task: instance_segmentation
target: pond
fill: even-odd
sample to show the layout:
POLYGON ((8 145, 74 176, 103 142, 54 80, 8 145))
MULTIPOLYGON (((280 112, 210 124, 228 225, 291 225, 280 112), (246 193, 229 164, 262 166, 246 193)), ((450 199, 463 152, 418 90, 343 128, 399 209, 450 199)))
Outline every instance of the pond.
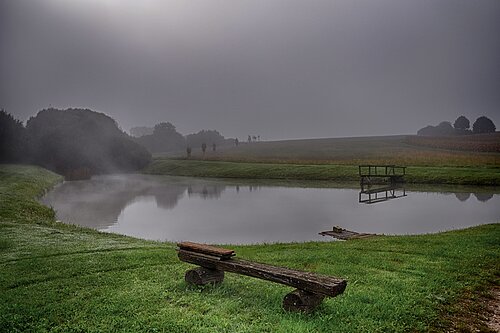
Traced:
POLYGON ((108 175, 94 177, 90 180, 65 182, 59 185, 42 198, 43 203, 54 208, 58 219, 64 222, 93 228, 98 230, 122 234, 150 240, 173 241, 187 240, 196 242, 222 244, 240 244, 332 240, 331 237, 318 235, 322 231, 330 230, 335 226, 359 232, 397 235, 431 233, 489 223, 497 223, 500 219, 500 191, 494 189, 462 188, 455 193, 448 189, 423 190, 408 188, 404 190, 406 196, 373 204, 360 203, 359 188, 338 188, 338 184, 330 184, 324 188, 324 184, 284 182, 279 183, 196 179, 198 178, 137 175, 108 175))

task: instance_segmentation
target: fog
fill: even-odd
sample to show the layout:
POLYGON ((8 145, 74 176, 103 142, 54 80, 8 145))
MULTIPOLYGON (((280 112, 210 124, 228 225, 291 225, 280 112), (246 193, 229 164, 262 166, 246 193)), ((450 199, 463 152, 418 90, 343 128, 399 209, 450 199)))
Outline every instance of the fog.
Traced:
POLYGON ((298 0, 185 1, 53 0, 28 1, 0 0, 0 107, 24 121, 44 107, 86 107, 111 115, 125 131, 133 126, 152 125, 161 121, 170 121, 183 135, 203 129, 217 129, 227 137, 245 138, 249 134, 259 135, 266 140, 278 139, 415 133, 418 128, 444 120, 453 121, 461 114, 473 121, 483 114, 500 126, 500 0, 441 0, 437 1, 377 0, 302 1, 298 0))

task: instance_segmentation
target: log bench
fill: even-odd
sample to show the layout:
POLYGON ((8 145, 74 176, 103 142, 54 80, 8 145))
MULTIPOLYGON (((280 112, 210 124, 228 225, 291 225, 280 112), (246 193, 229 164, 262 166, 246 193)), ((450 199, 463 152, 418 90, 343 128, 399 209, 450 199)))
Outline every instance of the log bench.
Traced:
POLYGON ((320 304, 325 297, 334 297, 342 293, 345 289, 347 284, 346 280, 314 273, 295 270, 234 258, 235 251, 213 246, 189 242, 178 243, 178 257, 182 261, 200 266, 194 269, 188 270, 185 275, 185 281, 190 284, 201 285, 222 283, 225 271, 254 277, 298 288, 286 295, 283 301, 284 310, 295 312, 311 312, 320 304))

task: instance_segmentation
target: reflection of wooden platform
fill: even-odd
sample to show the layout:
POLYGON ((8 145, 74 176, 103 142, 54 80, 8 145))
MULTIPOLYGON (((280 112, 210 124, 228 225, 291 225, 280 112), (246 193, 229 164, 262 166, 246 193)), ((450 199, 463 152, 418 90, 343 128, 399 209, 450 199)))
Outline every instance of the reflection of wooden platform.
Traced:
POLYGON ((343 240, 356 239, 365 238, 369 237, 376 236, 376 234, 364 233, 359 233, 354 231, 350 231, 339 227, 333 227, 331 231, 324 231, 319 233, 320 235, 325 236, 330 236, 339 239, 343 240))
POLYGON ((390 186, 373 188, 370 187, 366 188, 362 186, 358 199, 359 203, 365 203, 370 204, 389 200, 404 197, 408 196, 407 195, 404 187, 395 185, 390 186))

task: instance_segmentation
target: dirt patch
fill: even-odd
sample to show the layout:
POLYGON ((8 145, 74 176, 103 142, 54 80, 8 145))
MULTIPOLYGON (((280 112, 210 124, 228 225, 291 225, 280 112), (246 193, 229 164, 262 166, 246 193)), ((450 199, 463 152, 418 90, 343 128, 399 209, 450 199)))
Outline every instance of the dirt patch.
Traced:
POLYGON ((429 330, 429 332, 445 332, 449 333, 456 332, 471 332, 500 333, 500 286, 496 286, 491 289, 482 291, 470 292, 465 293, 457 303, 444 306, 440 318, 429 330))
POLYGON ((488 319, 487 324, 488 327, 495 332, 500 332, 500 287, 496 286, 491 292, 492 298, 488 303, 488 307, 489 313, 491 310, 491 313, 488 319))

